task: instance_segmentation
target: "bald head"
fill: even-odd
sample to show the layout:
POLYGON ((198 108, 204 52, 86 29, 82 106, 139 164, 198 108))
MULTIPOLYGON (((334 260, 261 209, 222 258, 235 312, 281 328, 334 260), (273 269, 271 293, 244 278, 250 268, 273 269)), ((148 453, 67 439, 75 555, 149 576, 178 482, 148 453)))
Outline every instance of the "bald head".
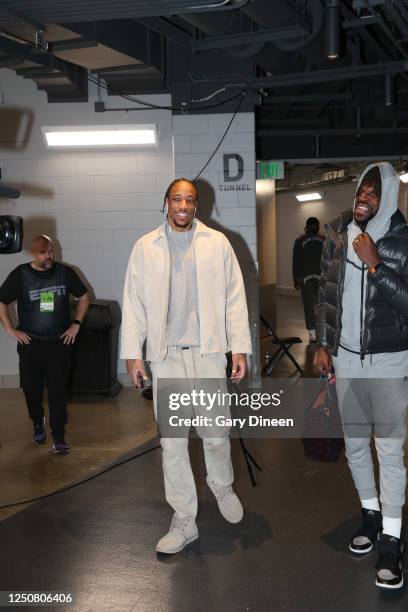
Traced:
POLYGON ((55 254, 52 240, 47 235, 39 235, 33 239, 31 247, 31 254, 33 258, 31 264, 33 268, 39 271, 43 271, 51 268, 55 260, 55 254))
POLYGON ((53 245, 51 238, 45 235, 40 235, 35 237, 32 241, 31 248, 31 252, 35 252, 39 250, 40 249, 46 249, 49 245, 53 245))

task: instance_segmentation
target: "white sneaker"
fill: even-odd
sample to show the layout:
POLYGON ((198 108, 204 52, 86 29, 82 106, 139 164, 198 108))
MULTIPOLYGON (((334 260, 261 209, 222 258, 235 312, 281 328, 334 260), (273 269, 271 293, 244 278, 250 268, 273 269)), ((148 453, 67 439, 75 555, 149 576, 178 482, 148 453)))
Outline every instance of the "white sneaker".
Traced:
POLYGON ((243 507, 238 497, 233 490, 231 485, 218 485, 211 481, 207 478, 207 483, 216 498, 221 515, 230 523, 238 523, 242 520, 244 512, 243 507))
POLYGON ((199 536, 195 518, 191 516, 179 518, 174 513, 169 532, 159 540, 156 546, 156 552, 168 554, 174 554, 180 551, 190 543, 198 539, 199 536))
POLYGON ((316 330, 314 329, 310 330, 309 331, 309 338, 310 342, 316 342, 316 330))

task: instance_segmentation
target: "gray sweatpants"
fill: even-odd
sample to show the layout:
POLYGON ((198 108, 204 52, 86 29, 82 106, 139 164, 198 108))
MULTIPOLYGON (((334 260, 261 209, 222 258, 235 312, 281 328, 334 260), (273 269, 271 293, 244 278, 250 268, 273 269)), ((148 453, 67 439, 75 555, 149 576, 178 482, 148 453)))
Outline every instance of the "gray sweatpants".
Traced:
POLYGON ((370 442, 373 434, 380 468, 380 497, 383 516, 400 518, 405 500, 406 472, 404 464, 404 446, 406 434, 406 415, 408 398, 408 376, 408 358, 406 352, 369 355, 361 363, 360 356, 339 348, 338 356, 333 358, 337 384, 336 385, 345 438, 346 456, 360 499, 369 499, 377 496, 370 442))

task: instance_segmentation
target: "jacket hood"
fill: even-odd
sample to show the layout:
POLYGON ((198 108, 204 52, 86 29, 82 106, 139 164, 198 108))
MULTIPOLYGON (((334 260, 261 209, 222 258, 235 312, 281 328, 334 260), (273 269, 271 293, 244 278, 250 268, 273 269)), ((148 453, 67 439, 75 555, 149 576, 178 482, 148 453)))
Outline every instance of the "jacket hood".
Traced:
MULTIPOLYGON (((376 215, 367 223, 366 230, 373 238, 377 239, 383 235, 388 227, 392 216, 398 210, 398 199, 400 184, 399 176, 391 164, 387 162, 378 162, 370 165, 365 169, 358 182, 356 190, 356 195, 364 178, 368 171, 375 167, 379 168, 381 176, 382 184, 380 205, 376 215)), ((353 209, 353 216, 356 203, 356 196, 355 194, 353 209)))

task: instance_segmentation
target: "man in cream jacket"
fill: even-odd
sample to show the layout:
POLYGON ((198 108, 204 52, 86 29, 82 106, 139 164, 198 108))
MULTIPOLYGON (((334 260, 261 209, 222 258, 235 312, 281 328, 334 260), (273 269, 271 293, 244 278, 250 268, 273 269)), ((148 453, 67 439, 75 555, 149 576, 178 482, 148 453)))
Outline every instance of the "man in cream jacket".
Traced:
MULTIPOLYGON (((252 351, 244 286, 238 262, 229 241, 223 234, 208 227, 195 218, 198 195, 195 185, 187 179, 175 179, 168 188, 165 197, 168 218, 165 223, 137 241, 130 256, 124 288, 121 357, 126 360, 128 373, 137 389, 141 387, 146 376, 143 358, 143 346, 146 340, 146 357, 153 375, 153 394, 157 418, 157 384, 159 379, 186 379, 193 382, 199 379, 225 379, 226 352, 232 352, 232 381, 239 382, 246 375, 246 355, 252 351)), ((188 436, 178 437, 161 437, 162 457, 166 500, 175 511, 169 532, 158 541, 156 552, 174 554, 199 537, 195 520, 197 512, 197 495, 188 452, 188 436)), ((226 520, 237 524, 243 517, 243 506, 232 488, 233 477, 228 430, 222 435, 208 437, 197 429, 202 438, 207 472, 207 483, 215 496, 221 513, 226 520)))

